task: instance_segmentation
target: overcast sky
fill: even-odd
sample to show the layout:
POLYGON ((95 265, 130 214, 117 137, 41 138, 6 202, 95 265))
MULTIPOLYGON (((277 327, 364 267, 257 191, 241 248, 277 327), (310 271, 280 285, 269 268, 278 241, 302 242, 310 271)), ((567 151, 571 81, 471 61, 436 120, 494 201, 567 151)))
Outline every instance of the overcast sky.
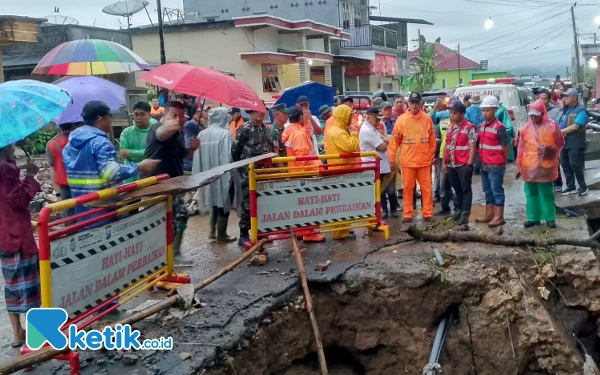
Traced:
MULTIPOLYGON (((453 49, 461 45, 461 54, 476 61, 489 58, 491 70, 517 68, 526 66, 537 67, 560 67, 561 74, 570 63, 573 37, 570 15, 570 1, 552 0, 424 0, 417 1, 394 0, 371 0, 371 4, 381 8, 381 15, 394 17, 419 18, 432 22, 434 26, 409 24, 409 39, 417 39, 417 29, 430 40, 441 37, 442 43, 453 49), (491 30, 484 29, 484 21, 490 17, 495 22, 491 30)), ((38 17, 43 17, 52 14, 55 6, 60 7, 60 14, 78 19, 81 24, 112 28, 119 28, 119 20, 125 25, 124 18, 103 14, 101 9, 115 0, 55 0, 44 2, 40 0, 2 0, 2 13, 38 17)), ((584 34, 598 32, 600 41, 600 31, 594 23, 595 16, 600 15, 600 1, 580 0, 575 10, 577 24, 582 44, 591 43, 593 36, 584 34)), ((149 23, 146 13, 142 11, 131 18, 135 26, 149 23)), ((183 8, 183 0, 162 0, 163 7, 174 8, 183 8)), ((156 21, 155 0, 150 0, 149 12, 156 21)), ((416 42, 409 42, 410 51, 416 46, 416 42)), ((372 12, 378 16, 380 8, 372 12)))

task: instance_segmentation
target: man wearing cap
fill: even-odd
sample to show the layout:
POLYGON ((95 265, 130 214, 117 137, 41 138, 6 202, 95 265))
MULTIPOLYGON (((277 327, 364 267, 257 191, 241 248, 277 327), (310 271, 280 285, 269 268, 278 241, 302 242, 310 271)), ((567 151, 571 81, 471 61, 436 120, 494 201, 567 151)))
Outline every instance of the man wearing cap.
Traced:
POLYGON ((382 118, 381 121, 385 127, 387 135, 392 134, 395 121, 393 119, 393 108, 392 104, 388 102, 385 102, 380 106, 382 118))
POLYGON ((241 113, 241 109, 236 107, 232 107, 229 111, 228 113, 232 116, 232 120, 230 123, 230 131, 233 139, 235 139, 237 130, 244 124, 244 120, 242 117, 241 113))
MULTIPOLYGON (((323 134, 323 130, 320 125, 319 118, 311 114, 310 109, 310 104, 309 100, 307 96, 301 95, 303 96, 298 97, 296 105, 304 111, 304 125, 305 129, 309 134, 311 138, 313 147, 315 151, 315 154, 319 155, 318 143, 315 135, 319 135, 323 134)), ((286 125, 286 129, 290 125, 289 121, 286 125)))
POLYGON ((270 130, 271 134, 271 138, 273 142, 274 148, 274 152, 278 154, 281 157, 286 157, 287 155, 285 144, 282 140, 282 135, 285 129, 285 125, 288 121, 288 110, 286 104, 283 103, 275 105, 270 109, 273 115, 273 123, 270 130))
POLYGON ((505 196, 503 184, 510 144, 506 128, 496 117, 496 113, 499 107, 499 101, 493 96, 488 96, 482 101, 481 108, 483 112, 484 120, 479 129, 478 138, 478 152, 481 163, 481 172, 482 184, 486 200, 486 213, 484 217, 475 220, 479 223, 488 223, 489 227, 496 227, 505 224, 504 215, 505 196))
MULTIPOLYGON (((312 141, 310 136, 306 131, 304 125, 304 111, 296 105, 289 109, 288 115, 290 124, 283 133, 282 139, 285 144, 288 157, 298 157, 314 155, 314 150, 312 146, 312 141)), ((301 232, 298 233, 302 238, 304 242, 311 242, 313 243, 325 241, 325 237, 321 235, 316 234, 309 230, 305 235, 301 232)), ((297 161, 288 163, 289 167, 296 167, 316 165, 321 164, 317 159, 310 161, 297 161)), ((316 171, 312 168, 294 170, 295 172, 310 171, 316 171)))
POLYGON ((584 177, 585 161, 584 155, 586 144, 586 123, 588 119, 588 114, 586 110, 579 102, 579 94, 576 88, 571 88, 562 94, 564 99, 561 111, 558 116, 557 121, 562 133, 565 137, 565 145, 561 152, 560 159, 561 165, 565 174, 567 186, 565 191, 561 195, 566 196, 576 194, 580 196, 588 195, 588 188, 584 177), (579 189, 576 190, 575 179, 579 185, 579 189))
MULTIPOLYGON (((70 133, 68 144, 64 147, 62 154, 68 182, 73 198, 94 192, 114 187, 123 183, 126 179, 137 176, 139 172, 151 172, 158 166, 159 160, 146 159, 136 164, 125 165, 117 163, 116 150, 107 135, 111 132, 112 122, 112 113, 110 109, 103 101, 90 101, 83 106, 82 115, 84 126, 78 128, 70 133)), ((75 213, 84 213, 92 208, 79 204, 75 209, 75 213)), ((94 225, 97 226, 104 225, 104 221, 94 225)))
MULTIPOLYGON (((359 133, 360 147, 361 152, 372 152, 376 151, 379 155, 381 179, 383 181, 391 172, 390 164, 387 153, 389 141, 388 137, 384 136, 377 130, 377 126, 380 122, 381 118, 380 111, 377 107, 370 107, 366 113, 366 122, 361 128, 359 133)), ((394 218, 398 218, 397 209, 397 199, 395 195, 395 180, 388 184, 385 190, 381 191, 381 205, 383 212, 382 219, 388 219, 388 211, 394 218), (387 202, 389 199, 389 212, 387 202)), ((366 162, 375 161, 375 157, 362 157, 362 162, 366 162)), ((391 105, 388 108, 391 116, 391 105)))
POLYGON ((316 136, 319 148, 319 154, 325 154, 324 139, 325 131, 327 128, 328 121, 331 127, 333 121, 332 120, 333 108, 326 104, 325 104, 320 107, 318 112, 319 116, 318 116, 321 128, 323 129, 323 134, 316 136))
POLYGON ((465 120, 466 107, 458 99, 450 105, 450 115, 452 123, 449 127, 446 137, 446 146, 442 166, 443 172, 447 174, 447 179, 456 193, 454 203, 454 218, 459 224, 463 225, 468 224, 472 205, 472 182, 473 168, 477 146, 477 132, 473 124, 465 120))
MULTIPOLYGON (((250 120, 243 125, 237 130, 231 151, 233 161, 235 162, 268 153, 274 152, 274 145, 272 140, 271 133, 264 123, 265 113, 254 111, 250 111, 250 120)), ((251 227, 250 216, 250 199, 248 173, 248 167, 243 167, 238 170, 241 176, 241 193, 240 220, 239 225, 240 231, 239 246, 245 246, 245 243, 249 241, 249 231, 251 227)))
MULTIPOLYGON (((423 204, 422 208, 424 219, 429 222, 433 216, 433 197, 431 179, 431 167, 435 157, 436 141, 432 119, 428 114, 422 111, 422 96, 418 93, 412 93, 409 98, 409 111, 400 117, 395 124, 392 136, 394 137, 396 144, 400 145, 400 161, 402 169, 404 192, 404 223, 412 223, 414 210, 413 201, 414 191, 417 181, 421 187, 423 204)), ((396 152, 392 149, 391 160, 395 160, 396 152)))

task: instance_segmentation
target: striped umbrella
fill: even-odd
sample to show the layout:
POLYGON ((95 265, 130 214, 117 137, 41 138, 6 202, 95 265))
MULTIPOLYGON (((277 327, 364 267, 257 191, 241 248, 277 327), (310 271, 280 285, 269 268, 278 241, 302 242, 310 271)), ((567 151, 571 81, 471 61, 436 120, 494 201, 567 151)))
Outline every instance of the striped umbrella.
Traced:
POLYGON ((149 69, 149 64, 129 49, 117 43, 105 40, 91 39, 82 39, 63 43, 47 53, 33 71, 34 74, 41 74, 71 76, 102 75, 118 73, 126 73, 149 69))

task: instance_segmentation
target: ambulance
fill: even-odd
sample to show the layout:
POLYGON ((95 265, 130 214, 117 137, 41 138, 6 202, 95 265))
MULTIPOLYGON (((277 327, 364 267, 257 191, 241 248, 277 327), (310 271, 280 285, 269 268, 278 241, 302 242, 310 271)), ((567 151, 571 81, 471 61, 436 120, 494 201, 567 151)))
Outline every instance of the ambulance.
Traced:
POLYGON ((515 78, 493 78, 485 80, 473 80, 468 83, 472 86, 464 86, 456 89, 454 96, 462 100, 467 95, 476 96, 480 96, 482 100, 487 96, 495 95, 499 95, 500 99, 500 103, 506 107, 511 118, 515 134, 519 134, 520 129, 527 123, 527 105, 530 103, 525 103, 519 93, 518 87, 514 85, 515 78))

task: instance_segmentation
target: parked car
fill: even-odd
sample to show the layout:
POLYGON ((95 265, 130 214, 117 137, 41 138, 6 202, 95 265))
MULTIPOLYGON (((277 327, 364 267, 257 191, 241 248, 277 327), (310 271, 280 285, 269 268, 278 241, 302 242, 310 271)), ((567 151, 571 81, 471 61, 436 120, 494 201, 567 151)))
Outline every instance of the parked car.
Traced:
POLYGON ((500 101, 507 109, 513 123, 514 131, 516 135, 527 122, 527 98, 533 98, 533 94, 530 89, 523 88, 525 91, 520 92, 518 87, 513 84, 516 78, 498 78, 500 79, 476 80, 469 82, 473 86, 468 86, 457 88, 454 95, 461 99, 468 95, 474 96, 478 94, 483 100, 486 96, 495 95, 500 95, 500 101))

